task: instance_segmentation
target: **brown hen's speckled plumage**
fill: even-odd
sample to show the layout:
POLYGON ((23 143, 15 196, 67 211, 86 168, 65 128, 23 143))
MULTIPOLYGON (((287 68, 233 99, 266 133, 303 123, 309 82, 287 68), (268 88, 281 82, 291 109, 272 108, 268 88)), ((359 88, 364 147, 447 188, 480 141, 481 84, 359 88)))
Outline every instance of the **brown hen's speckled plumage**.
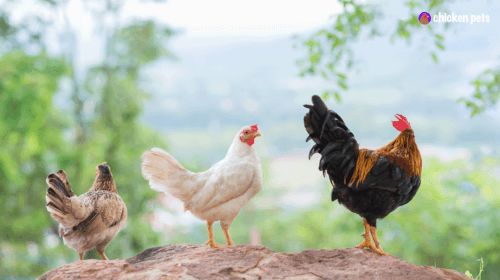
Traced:
POLYGON ((94 183, 89 191, 79 197, 75 196, 71 188, 65 171, 61 170, 57 173, 52 173, 47 177, 46 181, 49 186, 46 193, 47 209, 51 214, 54 219, 60 223, 59 230, 59 234, 63 239, 66 245, 77 252, 82 260, 83 254, 95 247, 97 251, 103 259, 107 259, 103 253, 109 243, 124 226, 127 219, 127 208, 117 191, 109 166, 104 163, 96 166, 96 178, 94 183))

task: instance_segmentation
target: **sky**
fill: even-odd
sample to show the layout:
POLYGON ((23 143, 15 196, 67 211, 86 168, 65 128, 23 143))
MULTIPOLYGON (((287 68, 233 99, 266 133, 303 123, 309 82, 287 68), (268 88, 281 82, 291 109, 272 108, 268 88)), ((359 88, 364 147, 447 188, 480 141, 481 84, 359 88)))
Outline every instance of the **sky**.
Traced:
MULTIPOLYGON (((300 147, 306 149, 301 122, 304 111, 301 105, 310 102, 310 96, 331 88, 332 83, 317 77, 300 77, 296 61, 307 56, 305 49, 293 49, 294 43, 299 43, 311 33, 331 24, 342 8, 336 1, 318 0, 306 1, 256 1, 248 2, 224 0, 205 1, 183 0, 171 0, 164 3, 131 0, 126 2, 118 24, 123 26, 135 19, 151 19, 171 27, 177 32, 168 45, 177 60, 158 60, 142 70, 142 86, 154 97, 146 104, 142 120, 165 136, 175 148, 174 155, 196 154, 196 134, 209 132, 210 138, 204 145, 213 146, 212 152, 205 153, 211 163, 225 153, 224 143, 232 141, 233 133, 225 132, 249 124, 260 123, 262 130, 267 132, 266 155, 279 155, 300 147)), ((455 102, 458 98, 470 96, 473 91, 470 81, 484 70, 499 64, 500 51, 499 20, 500 3, 492 1, 458 1, 448 6, 447 11, 459 14, 489 14, 489 23, 453 23, 445 36, 445 52, 438 52, 439 63, 435 64, 428 53, 435 49, 431 39, 419 34, 413 37, 411 45, 399 39, 392 42, 389 38, 396 27, 397 19, 407 19, 409 13, 403 4, 388 0, 372 2, 383 6, 385 18, 379 22, 383 37, 370 40, 361 40, 353 45, 356 62, 348 81, 349 90, 342 94, 342 105, 327 100, 328 105, 341 115, 359 140, 370 148, 384 145, 395 132, 390 125, 393 114, 401 113, 410 119, 422 145, 471 146, 492 146, 500 140, 500 107, 471 120, 467 109, 455 102)), ((46 13, 46 17, 58 21, 50 41, 50 51, 57 53, 66 47, 59 44, 56 34, 62 34, 68 24, 75 30, 77 71, 80 81, 84 79, 85 69, 101 62, 104 52, 103 32, 87 9, 94 1, 71 0, 65 9, 54 14, 46 13)), ((32 0, 14 1, 14 21, 22 20, 22 15, 41 12, 32 0)), ((69 98, 62 93, 58 98, 65 101, 69 98)), ((445 24, 432 22, 439 28, 445 24)), ((112 24, 109 18, 104 18, 108 24, 112 24)), ((440 150, 433 146, 429 151, 440 150)))
MULTIPOLYGON (((215 132, 224 127, 242 125, 247 119, 251 122, 262 122, 262 129, 272 131, 273 138, 266 145, 273 155, 282 154, 296 147, 304 146, 301 131, 281 134, 281 127, 300 127, 301 117, 304 113, 301 104, 309 103, 311 94, 321 94, 331 84, 317 77, 299 78, 299 70, 295 63, 297 59, 306 55, 304 50, 293 50, 293 35, 304 36, 332 23, 332 17, 341 10, 330 1, 316 1, 309 5, 292 5, 278 1, 268 7, 258 1, 250 7, 217 1, 213 5, 199 6, 203 13, 189 12, 194 2, 172 1, 151 15, 161 14, 169 25, 182 31, 172 40, 171 49, 178 56, 178 61, 159 61, 144 72, 148 79, 147 88, 157 96, 147 107, 144 120, 166 134, 180 155, 198 151, 191 141, 180 140, 187 136, 196 139, 196 134, 173 135, 175 131, 204 129, 215 132)), ((343 93, 343 104, 327 103, 341 114, 357 137, 371 149, 387 143, 387 136, 394 129, 389 125, 393 114, 387 112, 401 113, 408 116, 424 144, 477 146, 477 142, 485 141, 489 145, 499 141, 497 133, 490 139, 485 136, 493 132, 492 127, 499 127, 500 109, 492 110, 471 120, 467 110, 455 102, 457 98, 470 96, 473 90, 470 81, 483 71, 498 64, 500 37, 493 35, 498 33, 499 4, 492 1, 477 2, 460 2, 448 7, 448 11, 460 14, 474 14, 489 13, 490 23, 454 24, 445 35, 446 52, 438 53, 440 63, 434 64, 429 53, 433 48, 432 41, 421 35, 414 36, 411 46, 399 39, 391 43, 388 37, 394 30, 396 21, 408 16, 402 5, 386 5, 388 17, 379 24, 386 36, 371 40, 363 40, 354 45, 356 64, 349 81, 350 91, 343 93), (383 131, 374 135, 374 130, 383 131)), ((225 138, 222 143, 212 144, 218 147, 231 140, 233 135, 224 132, 225 138)), ((464 151, 459 148, 442 154, 454 153, 460 158, 464 151)), ((447 150, 430 146, 427 150, 433 153, 447 150)), ((212 162, 224 152, 222 146, 213 156, 212 162)), ((140 10, 140 6, 132 6, 131 10, 140 10)))
POLYGON ((211 1, 177 0, 171 0, 164 4, 160 5, 153 3, 147 4, 136 2, 129 2, 124 11, 125 16, 133 17, 138 13, 145 17, 153 17, 178 29, 183 30, 184 39, 196 39, 220 37, 234 40, 233 42, 240 42, 250 38, 274 38, 287 36, 317 28, 326 24, 331 15, 341 11, 341 6, 335 1, 322 0, 300 1, 288 1, 280 0, 268 1, 264 0, 248 1, 217 0, 211 1))
MULTIPOLYGON (((249 2, 225 0, 204 1, 184 0, 171 0, 164 3, 131 0, 126 2, 119 23, 123 26, 135 19, 151 19, 171 27, 178 32, 167 45, 177 60, 158 60, 142 70, 142 86, 154 96, 145 106, 142 120, 166 137, 174 155, 189 160, 197 159, 202 152, 207 164, 213 164, 224 155, 237 129, 244 125, 257 123, 266 136, 260 151, 265 156, 279 156, 295 150, 306 151, 310 146, 304 143, 305 132, 301 123, 305 112, 302 104, 310 103, 311 94, 321 94, 333 84, 318 77, 299 77, 297 59, 306 57, 305 49, 293 49, 295 34, 303 39, 313 32, 332 24, 335 15, 343 11, 337 1, 323 0, 299 1, 255 1, 249 2), (201 134, 206 141, 199 142, 201 134)), ((472 119, 463 105, 455 104, 458 98, 471 96, 473 89, 469 82, 484 70, 499 65, 500 51, 500 3, 493 1, 458 1, 448 6, 448 12, 466 15, 489 14, 489 23, 452 23, 450 29, 445 35, 445 51, 438 53, 439 63, 435 64, 428 53, 434 49, 432 40, 420 34, 413 37, 411 45, 401 40, 389 41, 398 19, 406 19, 408 12, 402 4, 391 1, 377 1, 384 9, 385 18, 379 23, 384 36, 370 40, 361 40, 353 45, 356 61, 354 69, 349 75, 349 90, 342 94, 342 105, 327 100, 328 106, 339 113, 360 142, 370 149, 385 145, 396 133, 390 124, 395 113, 403 114, 411 121, 423 150, 432 155, 461 158, 469 154, 463 149, 495 150, 500 138, 500 106, 472 119)), ((76 31, 77 54, 76 59, 81 81, 86 68, 101 62, 104 51, 103 35, 90 13, 85 12, 92 1, 72 0, 66 8, 67 20, 76 31)), ((40 12, 32 0, 23 0, 12 6, 19 22, 22 14, 40 12)), ((59 22, 55 31, 62 32, 66 26, 63 11, 45 16, 59 22)), ((57 37, 53 34, 51 51, 56 52, 65 46, 57 45, 57 37)), ((58 98, 62 100, 69 98, 62 93, 58 98)), ((443 23, 432 22, 435 26, 442 27, 443 23)))

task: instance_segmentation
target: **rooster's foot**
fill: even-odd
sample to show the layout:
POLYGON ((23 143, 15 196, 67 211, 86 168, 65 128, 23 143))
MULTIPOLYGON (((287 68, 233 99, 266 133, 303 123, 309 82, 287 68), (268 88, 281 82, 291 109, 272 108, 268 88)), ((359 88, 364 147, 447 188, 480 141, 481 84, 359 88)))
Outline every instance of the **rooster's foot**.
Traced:
POLYGON ((388 254, 381 249, 378 239, 375 232, 376 228, 370 226, 365 218, 363 218, 363 223, 365 228, 365 232, 360 235, 364 237, 364 241, 356 246, 354 247, 359 248, 363 248, 367 247, 371 249, 381 255, 386 255, 388 254), (373 236, 376 246, 372 243, 371 238, 371 236, 373 236))
POLYGON ((363 248, 367 247, 371 249, 381 255, 386 255, 389 253, 384 252, 379 245, 380 248, 375 247, 371 241, 372 240, 368 241, 365 239, 363 242, 356 246, 354 247, 359 248, 363 248))

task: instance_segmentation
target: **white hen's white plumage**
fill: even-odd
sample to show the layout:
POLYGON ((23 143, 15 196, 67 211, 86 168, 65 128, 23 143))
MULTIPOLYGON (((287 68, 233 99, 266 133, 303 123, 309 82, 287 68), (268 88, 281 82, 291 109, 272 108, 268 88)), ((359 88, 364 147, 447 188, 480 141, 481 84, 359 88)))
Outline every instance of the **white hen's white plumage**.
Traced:
POLYGON ((240 140, 241 133, 251 128, 247 126, 241 129, 234 139, 224 159, 217 163, 205 172, 194 173, 186 169, 170 154, 159 148, 154 148, 150 151, 146 151, 142 156, 142 173, 144 178, 149 181, 150 187, 154 190, 172 195, 184 202, 185 209, 190 211, 200 219, 213 222, 220 221, 223 227, 228 228, 241 210, 260 190, 262 186, 262 172, 261 161, 255 149, 246 143, 240 140))

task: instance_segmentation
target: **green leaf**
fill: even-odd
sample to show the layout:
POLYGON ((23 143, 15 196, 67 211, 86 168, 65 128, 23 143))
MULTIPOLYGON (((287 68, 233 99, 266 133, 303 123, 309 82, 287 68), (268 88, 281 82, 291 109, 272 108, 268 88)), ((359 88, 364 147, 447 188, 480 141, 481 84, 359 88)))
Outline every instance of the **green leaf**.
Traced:
POLYGON ((336 100, 339 104, 342 102, 340 94, 338 92, 334 92, 334 96, 336 100))
POLYGON ((431 56, 434 62, 437 63, 438 63, 438 59, 437 55, 433 52, 431 52, 431 56))
POLYGON ((445 48, 441 43, 437 42, 435 44, 439 49, 444 50, 445 48))

